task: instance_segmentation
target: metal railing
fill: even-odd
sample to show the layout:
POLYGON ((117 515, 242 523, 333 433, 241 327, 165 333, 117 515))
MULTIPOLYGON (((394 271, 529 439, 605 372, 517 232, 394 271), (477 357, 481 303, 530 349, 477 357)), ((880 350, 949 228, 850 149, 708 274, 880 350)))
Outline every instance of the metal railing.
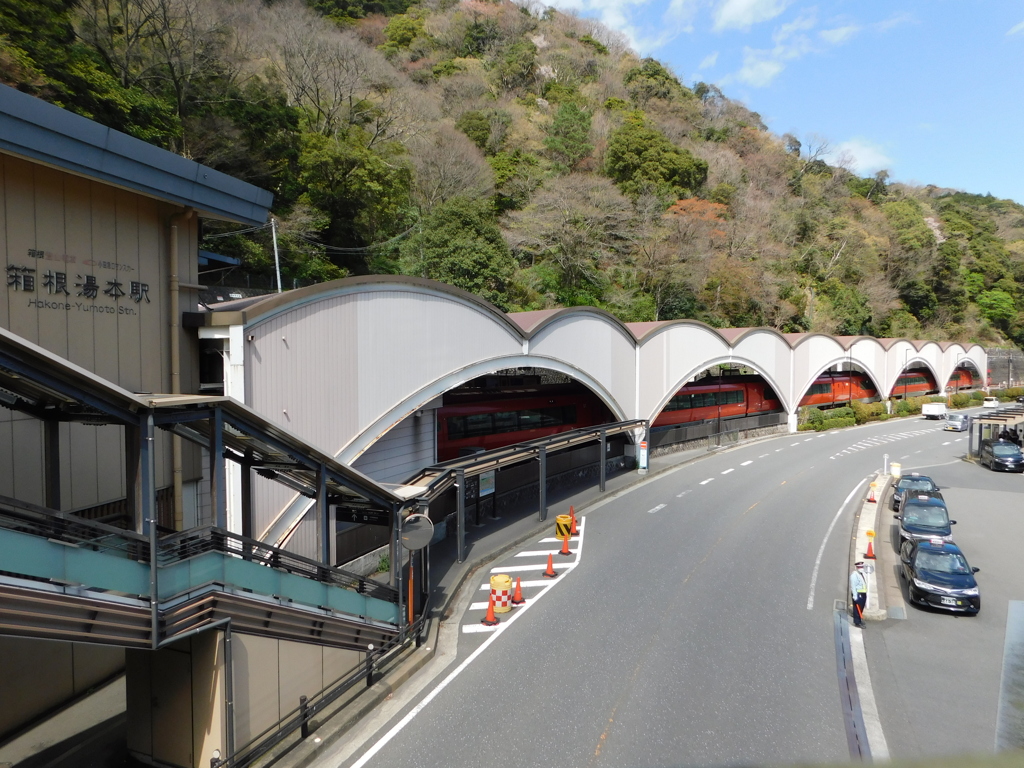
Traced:
POLYGON ((133 560, 149 562, 150 544, 146 537, 124 529, 58 512, 26 502, 0 495, 0 528, 28 534, 133 560))
POLYGON ((363 680, 368 688, 374 684, 376 675, 396 659, 411 641, 419 647, 426 624, 427 610, 425 605, 423 615, 405 628, 404 632, 378 648, 371 646, 366 651, 365 659, 355 671, 335 681, 311 697, 301 696, 297 707, 284 715, 280 720, 267 728, 225 759, 211 761, 211 768, 247 768, 255 764, 298 730, 300 740, 308 736, 311 721, 363 680))
POLYGON ((215 527, 210 526, 177 533, 161 538, 158 550, 158 561, 162 567, 210 552, 234 556, 244 560, 277 569, 325 584, 354 590, 360 594, 393 603, 397 602, 397 592, 394 588, 353 573, 315 561, 280 548, 215 527))
POLYGON ((682 425, 666 429, 651 430, 649 442, 652 449, 661 446, 726 435, 732 435, 747 430, 781 425, 786 423, 788 416, 784 413, 767 414, 726 419, 714 419, 695 424, 682 425))

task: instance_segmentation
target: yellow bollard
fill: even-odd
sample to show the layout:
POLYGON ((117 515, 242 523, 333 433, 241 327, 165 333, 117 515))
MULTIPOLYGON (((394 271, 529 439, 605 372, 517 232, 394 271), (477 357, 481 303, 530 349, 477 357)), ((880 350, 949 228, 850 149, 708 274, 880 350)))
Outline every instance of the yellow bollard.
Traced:
POLYGON ((892 462, 890 465, 890 472, 894 485, 900 479, 901 475, 901 463, 892 462))
POLYGON ((567 514, 561 514, 556 516, 556 529, 555 536, 559 539, 567 539, 571 537, 571 516, 567 514))
POLYGON ((510 612, 512 608, 512 581, 510 576, 505 574, 497 574, 490 577, 491 595, 495 613, 499 613, 510 612))

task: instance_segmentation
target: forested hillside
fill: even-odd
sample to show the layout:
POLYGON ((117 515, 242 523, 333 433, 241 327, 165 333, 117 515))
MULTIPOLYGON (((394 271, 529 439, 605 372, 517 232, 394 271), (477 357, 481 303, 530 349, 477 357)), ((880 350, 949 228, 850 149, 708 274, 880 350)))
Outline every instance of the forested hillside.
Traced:
MULTIPOLYGON (((355 274, 398 273, 434 278, 476 293, 508 311, 586 304, 604 308, 626 321, 693 318, 718 326, 768 326, 788 330, 1024 344, 1024 207, 1009 200, 891 182, 885 173, 862 179, 828 155, 826 143, 770 134, 758 116, 708 83, 691 83, 653 59, 639 59, 620 35, 596 23, 529 3, 382 0, 0 0, 0 81, 273 191, 284 282, 288 287, 355 274)), ((203 248, 242 258, 243 267, 219 273, 227 285, 271 287, 274 261, 269 227, 226 238, 207 228, 203 248)))

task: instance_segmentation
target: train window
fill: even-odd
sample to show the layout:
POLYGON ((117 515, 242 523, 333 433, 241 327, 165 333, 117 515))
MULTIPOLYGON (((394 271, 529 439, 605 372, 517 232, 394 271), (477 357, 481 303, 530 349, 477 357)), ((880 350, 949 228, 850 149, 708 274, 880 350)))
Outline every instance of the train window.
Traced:
POLYGON ((719 404, 730 404, 743 403, 743 393, 740 389, 735 391, 719 392, 719 404))
POLYGON ((446 419, 447 427, 448 439, 453 440, 465 437, 465 421, 464 417, 450 417, 446 419))
POLYGON ((543 418, 542 413, 538 410, 525 410, 519 412, 519 422, 521 430, 535 429, 543 426, 543 418))
POLYGON ((830 381, 826 383, 815 383, 810 389, 808 393, 809 395, 826 394, 832 394, 832 385, 830 381))
POLYGON ((520 429, 519 424, 519 416, 518 412, 512 411, 510 412, 501 412, 493 414, 494 422, 494 431, 498 433, 518 431, 520 429))
POLYGON ((494 433, 492 414, 486 413, 484 414, 473 414, 465 417, 465 430, 464 437, 477 437, 494 433))

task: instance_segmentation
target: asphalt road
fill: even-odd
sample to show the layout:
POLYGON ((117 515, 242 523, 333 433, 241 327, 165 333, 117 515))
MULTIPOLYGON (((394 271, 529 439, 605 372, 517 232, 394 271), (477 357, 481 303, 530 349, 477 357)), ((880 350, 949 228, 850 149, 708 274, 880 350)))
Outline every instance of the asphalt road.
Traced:
MULTIPOLYGON (((557 551, 557 543, 532 542, 494 562, 495 570, 523 577, 528 604, 505 618, 500 632, 459 633, 458 650, 446 668, 432 667, 433 680, 420 680, 384 715, 366 723, 317 766, 465 766, 500 761, 507 766, 670 766, 849 762, 850 756, 838 687, 834 633, 834 600, 845 599, 854 502, 843 503, 862 480, 881 467, 884 452, 908 469, 917 463, 949 465, 950 481, 935 472, 955 511, 954 475, 972 478, 982 470, 959 462, 965 436, 940 433, 937 422, 902 420, 820 435, 803 433, 732 449, 663 475, 588 510, 576 555, 556 561, 576 564, 556 580, 538 579, 548 551, 557 551)), ((894 757, 960 749, 953 733, 940 745, 930 741, 935 711, 947 706, 935 689, 943 687, 927 661, 912 664, 913 646, 938 622, 949 635, 942 662, 955 665, 963 640, 959 628, 977 629, 977 649, 987 657, 975 690, 958 691, 974 709, 970 729, 988 723, 988 750, 993 730, 992 677, 998 694, 998 660, 989 659, 1000 619, 984 581, 981 619, 952 619, 909 609, 910 620, 884 622, 866 630, 869 666, 878 690, 882 721, 894 757)), ((487 590, 470 590, 458 624, 478 630, 487 590)), ((970 558, 972 535, 982 538, 980 513, 959 515, 958 533, 970 558)), ((988 489, 987 476, 974 484, 988 489)))

